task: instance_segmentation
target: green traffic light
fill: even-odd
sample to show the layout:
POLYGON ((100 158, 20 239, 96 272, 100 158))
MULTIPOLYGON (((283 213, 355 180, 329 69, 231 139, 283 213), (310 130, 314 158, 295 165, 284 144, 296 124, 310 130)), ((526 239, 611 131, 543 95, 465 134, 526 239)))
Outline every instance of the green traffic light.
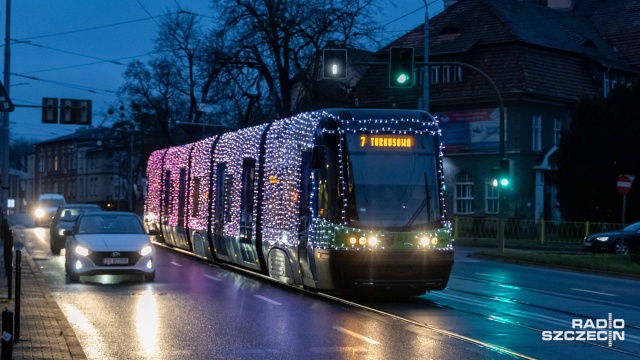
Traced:
POLYGON ((509 185, 509 179, 505 178, 501 178, 499 182, 502 187, 505 187, 509 185))
POLYGON ((407 82, 409 80, 409 76, 406 74, 402 73, 396 79, 399 84, 403 84, 407 82))

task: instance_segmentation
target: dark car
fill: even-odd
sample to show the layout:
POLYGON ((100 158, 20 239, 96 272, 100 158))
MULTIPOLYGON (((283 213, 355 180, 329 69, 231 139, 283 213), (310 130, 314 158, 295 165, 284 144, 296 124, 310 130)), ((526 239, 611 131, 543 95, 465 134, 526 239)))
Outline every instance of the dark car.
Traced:
POLYGON ((621 230, 617 230, 587 235, 584 240, 584 249, 595 252, 610 252, 623 255, 632 252, 640 252, 640 222, 636 222, 625 227, 621 230))
POLYGON ((50 225, 50 245, 52 254, 59 255, 61 250, 65 245, 66 237, 63 231, 72 229, 75 221, 82 212, 93 212, 102 210, 100 206, 92 204, 66 204, 60 206, 57 210, 50 225))

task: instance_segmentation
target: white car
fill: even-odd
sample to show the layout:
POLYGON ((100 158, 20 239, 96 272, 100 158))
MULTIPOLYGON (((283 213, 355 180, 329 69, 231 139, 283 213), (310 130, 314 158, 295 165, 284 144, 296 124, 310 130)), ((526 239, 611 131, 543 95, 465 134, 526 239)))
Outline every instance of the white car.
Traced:
POLYGON ((155 251, 149 236, 154 234, 146 232, 140 219, 136 214, 127 212, 91 212, 82 214, 77 220, 72 230, 64 231, 67 238, 65 245, 65 270, 71 282, 79 282, 81 276, 86 276, 102 274, 142 274, 147 282, 154 281, 156 272, 155 251))

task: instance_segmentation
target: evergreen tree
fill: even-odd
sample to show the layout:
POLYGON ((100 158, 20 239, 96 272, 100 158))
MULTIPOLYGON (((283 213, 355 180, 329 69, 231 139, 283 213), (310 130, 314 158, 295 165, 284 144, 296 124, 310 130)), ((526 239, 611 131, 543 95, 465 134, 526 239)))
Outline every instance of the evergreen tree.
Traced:
POLYGON ((572 111, 572 120, 569 130, 563 133, 558 150, 558 159, 557 198, 563 218, 569 221, 622 222, 622 196, 617 189, 617 180, 620 173, 638 176, 627 196, 626 223, 640 220, 640 116, 640 85, 630 89, 619 87, 613 90, 607 98, 581 98, 572 111))

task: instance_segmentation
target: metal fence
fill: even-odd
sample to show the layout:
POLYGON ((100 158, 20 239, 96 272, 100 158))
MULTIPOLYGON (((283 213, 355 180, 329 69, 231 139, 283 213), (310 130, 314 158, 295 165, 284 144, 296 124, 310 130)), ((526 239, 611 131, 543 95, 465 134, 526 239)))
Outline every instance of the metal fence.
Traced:
MULTIPOLYGON (((559 243, 572 244, 582 243, 585 236, 588 234, 620 229, 622 224, 616 223, 599 223, 533 220, 505 219, 505 224, 504 237, 506 242, 517 241, 523 241, 537 243, 542 245, 550 243, 559 243)), ((497 237, 497 218, 454 217, 452 221, 452 227, 453 235, 454 239, 495 240, 497 237)))

